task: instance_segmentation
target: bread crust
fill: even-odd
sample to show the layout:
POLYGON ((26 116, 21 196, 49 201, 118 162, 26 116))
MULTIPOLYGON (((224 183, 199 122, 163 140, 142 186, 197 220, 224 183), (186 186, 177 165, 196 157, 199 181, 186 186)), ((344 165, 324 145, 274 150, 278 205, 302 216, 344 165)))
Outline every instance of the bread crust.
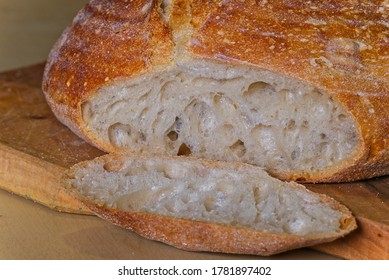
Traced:
MULTIPOLYGON (((89 199, 81 194, 73 187, 67 185, 66 180, 74 177, 73 173, 79 168, 86 168, 91 164, 98 162, 103 165, 111 164, 113 168, 112 172, 118 172, 122 168, 126 168, 125 164, 126 158, 131 157, 139 159, 156 157, 152 155, 138 154, 108 154, 90 161, 83 162, 71 168, 65 175, 63 180, 69 193, 77 199, 98 216, 116 225, 133 231, 146 238, 162 242, 184 250, 195 251, 201 251, 268 256, 294 249, 330 242, 344 236, 358 227, 352 214, 346 207, 335 200, 323 194, 317 194, 320 198, 321 203, 326 204, 333 209, 340 211, 343 215, 340 219, 340 228, 339 232, 313 234, 302 236, 253 230, 246 228, 207 222, 178 218, 143 212, 130 212, 107 207, 102 203, 89 199)), ((242 163, 221 162, 187 157, 176 157, 162 156, 157 159, 172 160, 178 162, 182 161, 199 163, 208 168, 227 168, 236 170, 257 169, 259 173, 262 168, 242 163)), ((307 189, 302 185, 292 182, 290 186, 296 189, 307 189)))
POLYGON ((117 0, 110 1, 92 0, 76 17, 71 27, 64 32, 49 56, 43 80, 43 88, 49 104, 58 118, 80 136, 105 151, 114 152, 119 150, 96 138, 88 129, 82 120, 81 105, 101 87, 118 80, 155 72, 162 67, 167 68, 187 60, 199 59, 234 65, 245 65, 254 69, 264 69, 290 77, 312 85, 329 95, 346 109, 355 120, 360 135, 357 149, 350 159, 320 172, 295 174, 291 173, 272 174, 282 179, 312 182, 336 182, 360 180, 389 174, 389 94, 388 69, 389 61, 388 18, 389 10, 388 5, 381 1, 373 0, 355 3, 351 1, 252 1, 205 1, 175 0, 164 12, 160 1, 138 0, 129 2, 117 0))
POLYGON ((127 212, 114 209, 110 209, 94 204, 84 202, 86 207, 102 218, 124 228, 131 230, 148 239, 159 241, 170 245, 180 249, 191 251, 203 251, 238 254, 246 254, 268 256, 291 250, 315 245, 333 241, 340 236, 316 236, 304 237, 285 235, 273 233, 257 232, 243 228, 239 228, 203 222, 172 218, 170 217, 152 214, 136 212, 127 212))

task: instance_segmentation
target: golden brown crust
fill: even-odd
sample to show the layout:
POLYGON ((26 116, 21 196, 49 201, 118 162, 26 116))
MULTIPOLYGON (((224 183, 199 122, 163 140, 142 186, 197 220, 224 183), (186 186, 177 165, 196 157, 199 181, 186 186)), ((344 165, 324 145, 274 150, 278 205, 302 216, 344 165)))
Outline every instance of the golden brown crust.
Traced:
POLYGON ((389 62, 388 18, 389 8, 385 1, 372 0, 368 1, 299 1, 295 0, 259 1, 241 1, 175 0, 163 15, 160 1, 139 0, 130 2, 117 0, 109 1, 93 0, 79 14, 72 25, 62 36, 52 51, 46 68, 43 87, 50 105, 60 120, 69 126, 79 135, 106 151, 116 151, 115 147, 109 146, 89 133, 82 120, 80 104, 102 86, 115 80, 152 72, 159 65, 171 66, 175 59, 204 59, 265 69, 311 84, 344 106, 354 119, 360 132, 358 148, 350 160, 317 173, 283 174, 273 174, 283 179, 313 182, 335 182, 359 180, 389 174, 389 116, 388 112, 389 96, 388 68, 389 62), (178 48, 187 43, 187 48, 178 48))
MULTIPOLYGON (((268 256, 294 249, 305 247, 332 241, 349 233, 357 227, 356 222, 350 211, 343 205, 326 195, 320 194, 321 202, 338 211, 343 213, 340 223, 340 231, 327 234, 312 234, 307 236, 257 231, 246 228, 192 220, 176 218, 143 212, 132 212, 109 208, 98 202, 86 198, 72 188, 68 187, 69 192, 85 205, 89 209, 97 215, 114 224, 133 231, 146 238, 163 242, 181 249, 193 251, 204 251, 268 256)), ((126 165, 125 161, 130 157, 139 159, 146 158, 155 158, 155 156, 142 154, 137 155, 125 154, 108 154, 90 161, 83 162, 73 167, 64 177, 71 177, 76 168, 85 168, 97 162, 105 166, 109 164, 113 172, 117 172, 126 165)), ((208 168, 223 168, 236 170, 241 169, 260 169, 262 168, 242 163, 223 162, 192 158, 162 156, 158 159, 198 162, 208 168)), ((305 189, 304 186, 292 182, 292 187, 296 189, 305 189)))

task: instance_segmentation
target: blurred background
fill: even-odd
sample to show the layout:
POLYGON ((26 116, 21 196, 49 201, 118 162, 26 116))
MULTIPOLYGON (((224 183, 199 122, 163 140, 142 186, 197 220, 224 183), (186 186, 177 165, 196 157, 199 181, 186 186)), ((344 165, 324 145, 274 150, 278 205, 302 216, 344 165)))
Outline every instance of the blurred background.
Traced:
POLYGON ((29 65, 45 61, 51 48, 66 26, 69 25, 75 15, 89 0, 0 0, 0 71, 6 70, 29 65))

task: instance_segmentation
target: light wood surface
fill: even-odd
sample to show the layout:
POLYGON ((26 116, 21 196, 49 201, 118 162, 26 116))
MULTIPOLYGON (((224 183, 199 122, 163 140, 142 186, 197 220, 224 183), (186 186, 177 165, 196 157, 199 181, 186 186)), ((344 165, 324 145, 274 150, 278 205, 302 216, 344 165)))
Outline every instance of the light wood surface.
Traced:
MULTIPOLYGON (((43 64, 31 67, 0 74, 0 188, 8 190, 0 190, 0 259, 210 259, 245 259, 258 257, 185 252, 157 242, 146 240, 130 232, 111 225, 92 215, 67 214, 56 210, 71 212, 88 212, 65 194, 58 184, 59 177, 62 171, 74 163, 100 155, 103 153, 88 145, 55 120, 44 100, 40 87, 43 64), (37 199, 45 206, 32 202, 37 199), (15 192, 24 197, 9 193, 15 192)), ((0 0, 0 71, 14 68, 40 61, 44 61, 52 44, 77 11, 88 0, 16 0, 12 1, 0 0)), ((323 185, 308 186, 318 192, 326 192, 344 202, 357 216, 360 227, 355 233, 337 242, 320 246, 315 249, 346 258, 378 258, 389 259, 388 246, 389 208, 388 203, 389 178, 386 177, 353 184, 323 185)), ((336 259, 331 255, 308 249, 302 249, 275 256, 274 259, 336 259)))

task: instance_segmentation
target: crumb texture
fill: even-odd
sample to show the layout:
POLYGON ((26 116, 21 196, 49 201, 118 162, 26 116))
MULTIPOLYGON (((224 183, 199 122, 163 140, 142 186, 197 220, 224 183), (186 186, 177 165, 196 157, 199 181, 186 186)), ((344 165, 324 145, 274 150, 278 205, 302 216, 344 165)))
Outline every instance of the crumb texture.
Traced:
POLYGON ((153 213, 166 216, 247 228, 259 231, 299 235, 304 236, 312 234, 332 233, 341 231, 340 221, 343 215, 340 211, 333 209, 327 204, 323 203, 320 196, 294 183, 283 182, 271 177, 261 169, 247 166, 221 168, 205 166, 199 162, 187 159, 176 160, 145 158, 138 158, 117 162, 113 161, 106 163, 99 161, 92 163, 83 168, 77 168, 69 182, 79 192, 86 197, 103 204, 107 207, 133 212, 142 212, 153 213))
POLYGON ((351 157, 357 146, 358 133, 353 119, 346 110, 328 95, 316 88, 267 71, 261 71, 243 67, 223 65, 201 61, 174 67, 166 71, 130 79, 101 88, 94 96, 82 105, 82 114, 89 131, 110 145, 139 152, 145 151, 173 155, 192 155, 196 157, 230 161, 238 161, 262 166, 272 173, 283 172, 295 172, 299 173, 317 171, 336 165, 351 157))

